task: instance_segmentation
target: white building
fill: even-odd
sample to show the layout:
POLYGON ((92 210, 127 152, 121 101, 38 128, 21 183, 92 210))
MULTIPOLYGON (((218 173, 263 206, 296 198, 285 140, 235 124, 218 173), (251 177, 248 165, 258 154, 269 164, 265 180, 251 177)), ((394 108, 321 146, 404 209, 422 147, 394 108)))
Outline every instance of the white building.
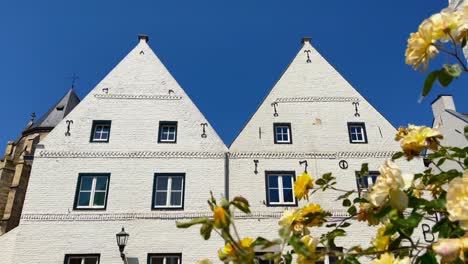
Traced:
MULTIPOLYGON (((274 239, 277 235, 277 221, 284 208, 298 206, 292 195, 292 179, 304 170, 305 163, 300 166, 299 161, 307 161, 309 171, 315 176, 331 171, 338 179, 338 187, 345 189, 358 189, 356 172, 365 161, 373 172, 400 147, 394 140, 395 128, 346 81, 311 45, 309 39, 304 39, 302 47, 286 71, 228 150, 216 133, 149 47, 145 36, 141 36, 138 45, 116 66, 48 136, 36 153, 21 222, 18 227, 0 238, 1 263, 24 264, 28 263, 69 264, 122 263, 114 236, 123 226, 130 236, 126 251, 129 263, 195 263, 198 259, 209 257, 215 261, 216 251, 223 243, 215 236, 209 241, 203 241, 197 228, 177 229, 174 222, 210 214, 206 201, 211 190, 216 195, 234 196, 243 195, 251 202, 253 215, 239 220, 240 232, 245 236, 262 236, 274 239)), ((373 230, 363 223, 350 230, 347 240, 338 240, 340 247, 352 243, 369 244, 373 230)), ((321 204, 337 218, 347 216, 340 203, 334 202, 337 194, 327 193, 312 197, 313 201, 321 204)), ((422 162, 400 164, 408 173, 422 170, 422 162)), ((358 188, 365 189, 375 181, 375 172, 358 188)))

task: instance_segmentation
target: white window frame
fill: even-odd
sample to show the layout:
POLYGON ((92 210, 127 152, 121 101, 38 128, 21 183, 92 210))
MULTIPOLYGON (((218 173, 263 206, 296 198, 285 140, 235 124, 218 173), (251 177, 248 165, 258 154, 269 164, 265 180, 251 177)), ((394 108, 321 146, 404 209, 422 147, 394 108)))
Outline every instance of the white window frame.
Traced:
POLYGON ((102 209, 106 207, 108 191, 109 180, 110 176, 100 175, 81 175, 80 178, 79 186, 76 203, 76 208, 79 209, 102 209), (95 194, 96 192, 103 193, 105 193, 104 200, 104 204, 102 205, 94 205, 94 200, 95 194), (83 192, 90 193, 90 200, 88 205, 84 206, 79 204, 80 198, 81 193, 85 193, 83 192), (90 191, 86 190, 82 191, 81 189, 84 177, 85 178, 92 178, 92 186, 90 191), (100 177, 106 178, 106 186, 105 190, 96 190, 96 186, 97 178, 102 178, 100 177))
POLYGON ((94 128, 93 135, 93 142, 105 142, 109 141, 110 134, 110 130, 111 124, 101 124, 97 123, 94 128), (100 137, 98 139, 96 136, 96 132, 98 132, 98 128, 99 128, 102 130, 98 133, 100 133, 100 137), (104 127, 108 127, 109 128, 108 132, 103 132, 104 127), (105 138, 101 137, 105 134, 107 134, 107 137, 105 138))
MULTIPOLYGON (((168 208, 183 208, 184 202, 185 175, 180 173, 180 174, 175 175, 160 173, 155 175, 154 195, 153 204, 153 208, 155 209, 168 208), (157 185, 157 180, 158 178, 162 178, 164 177, 168 178, 166 193, 166 205, 157 205, 156 203, 157 199, 156 196, 158 192, 157 185), (181 204, 179 205, 171 205, 171 195, 173 191, 172 188, 172 179, 176 177, 182 179, 180 194, 181 192, 181 204)), ((163 192, 165 191, 159 190, 159 192, 163 192)), ((178 192, 180 191, 178 190, 174 190, 178 192)))
POLYGON ((268 205, 272 205, 276 206, 277 205, 296 205, 296 200, 294 194, 294 183, 295 179, 294 178, 294 174, 286 173, 281 173, 267 172, 267 184, 268 190, 267 188, 268 201, 268 205), (279 201, 277 202, 273 202, 271 201, 270 192, 270 188, 273 188, 269 186, 269 177, 273 177, 271 176, 277 176, 278 182, 278 191, 279 201), (283 177, 283 176, 289 176, 291 179, 291 188, 293 200, 292 202, 285 202, 284 199, 283 177))
POLYGON ((160 122, 159 134, 159 138, 158 141, 162 143, 175 143, 177 139, 177 122, 173 121, 162 121, 164 122, 160 122), (166 138, 163 138, 163 129, 166 128, 168 129, 167 136, 166 138), (173 139, 169 139, 169 135, 171 135, 171 134, 175 135, 173 139), (169 132, 170 128, 174 128, 174 132, 169 132))
POLYGON ((349 125, 348 123, 349 136, 350 142, 353 143, 367 143, 367 137, 364 123, 350 123, 349 125), (357 128, 356 131, 354 133, 353 128, 357 128), (357 136, 356 137, 356 139, 353 139, 353 135, 357 136), (359 134, 361 137, 361 139, 358 139, 359 134), (357 130, 358 128, 359 130, 358 132, 357 130))
POLYGON ((274 129, 275 143, 280 144, 291 143, 291 126, 288 124, 274 124, 274 129), (284 132, 278 133, 277 129, 279 128, 285 128, 287 129, 287 133, 282 133, 284 132), (283 140, 284 135, 287 135, 287 140, 283 140), (278 135, 281 134, 281 140, 278 140, 278 135))
POLYGON ((367 192, 370 190, 377 180, 377 177, 381 174, 377 171, 369 171, 368 174, 365 175, 359 178, 359 172, 356 172, 356 177, 358 188, 359 193, 367 192), (359 181, 360 178, 362 179, 366 179, 367 181, 367 187, 363 186, 361 188, 359 181), (372 178, 374 176, 376 177, 374 182, 372 178))
POLYGON ((100 263, 99 256, 95 256, 79 255, 71 255, 67 256, 67 264, 70 264, 71 260, 77 259, 81 259, 81 264, 84 264, 86 259, 93 258, 96 260, 96 264, 98 264, 100 263))
POLYGON ((153 258, 163 258, 163 264, 168 264, 167 259, 168 258, 172 258, 177 257, 178 259, 178 264, 181 264, 182 262, 182 258, 181 254, 166 254, 168 255, 162 254, 159 254, 155 255, 150 255, 149 258, 149 262, 150 264, 154 264, 153 262, 153 258))

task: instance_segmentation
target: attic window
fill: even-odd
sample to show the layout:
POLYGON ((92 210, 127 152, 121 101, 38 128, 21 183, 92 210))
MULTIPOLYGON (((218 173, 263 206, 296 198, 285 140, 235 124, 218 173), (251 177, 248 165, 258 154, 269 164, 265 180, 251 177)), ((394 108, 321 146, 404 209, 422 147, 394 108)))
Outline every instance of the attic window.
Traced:
POLYGON ((64 109, 64 105, 58 105, 56 108, 56 110, 61 111, 65 110, 64 109))

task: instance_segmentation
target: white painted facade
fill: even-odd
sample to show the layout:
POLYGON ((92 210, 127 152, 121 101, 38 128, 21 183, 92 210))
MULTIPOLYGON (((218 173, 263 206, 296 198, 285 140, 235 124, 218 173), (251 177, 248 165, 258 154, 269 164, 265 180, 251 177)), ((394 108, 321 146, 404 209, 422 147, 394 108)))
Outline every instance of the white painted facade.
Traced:
MULTIPOLYGON (((195 263, 198 259, 209 257, 215 261, 216 251, 223 243, 214 235, 208 243, 201 238, 198 228, 176 229, 175 222, 209 214, 206 201, 211 190, 216 195, 245 196, 252 205, 253 216, 238 220, 240 231, 244 236, 262 236, 274 239, 277 235, 277 221, 285 207, 271 207, 266 205, 266 171, 292 171, 298 176, 305 168, 298 161, 308 160, 309 170, 315 177, 331 171, 338 179, 338 188, 357 189, 355 173, 366 161, 373 172, 400 147, 394 140, 395 128, 369 103, 306 41, 288 68, 228 150, 216 133, 146 43, 145 37, 83 100, 43 141, 43 149, 37 149, 20 227, 0 239, 0 248, 14 247, 8 260, 4 254, 0 261, 17 264, 38 263, 56 264, 64 263, 65 254, 100 254, 100 263, 122 263, 114 237, 123 225, 130 236, 126 251, 130 263, 147 263, 148 253, 181 253, 183 263, 195 263), (106 210, 76 210, 75 205, 77 184, 80 173, 110 173, 106 210), (155 173, 185 173, 183 210, 156 210, 152 208, 155 173), (158 143, 158 125, 160 121, 177 121, 177 144, 158 143), (108 143, 90 142, 93 120, 111 120, 110 138, 108 143), (274 144, 273 123, 291 123, 292 144, 274 144), (351 144, 348 131, 348 121, 365 123, 367 143, 351 144), (348 169, 341 169, 338 164, 342 159, 348 163, 348 169), (201 136, 203 132, 202 123, 207 123, 205 137, 201 136), (258 160, 256 174, 254 160, 258 160), (69 131, 67 120, 72 120, 69 131)), ((346 239, 338 241, 338 246, 360 243, 365 246, 369 243, 374 230, 365 224, 357 224, 346 239)), ((347 216, 340 203, 335 202, 336 193, 330 192, 313 196, 312 201, 321 204, 337 218, 347 216)), ((419 172, 424 167, 419 159, 411 163, 401 162, 401 168, 407 172, 419 172)))

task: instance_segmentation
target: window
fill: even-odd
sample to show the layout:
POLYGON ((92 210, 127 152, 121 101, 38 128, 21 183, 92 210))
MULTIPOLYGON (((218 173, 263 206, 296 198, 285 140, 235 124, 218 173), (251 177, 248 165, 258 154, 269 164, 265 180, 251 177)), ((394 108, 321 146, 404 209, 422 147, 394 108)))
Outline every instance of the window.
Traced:
POLYGON ((370 171, 368 174, 361 177, 360 176, 358 171, 357 170, 356 175, 357 185, 359 194, 363 191, 367 191, 375 184, 376 180, 380 173, 377 171, 370 171))
POLYGON ((99 264, 100 256, 99 254, 89 254, 81 255, 71 254, 67 254, 66 256, 65 254, 65 259, 64 263, 67 264, 99 264))
POLYGON ((185 173, 155 173, 154 185, 153 206, 154 209, 183 209, 184 191, 184 187, 185 173))
POLYGON ((159 124, 159 131, 158 142, 161 143, 176 143, 177 137, 177 122, 175 121, 161 121, 159 124))
POLYGON ((367 143, 367 137, 366 133, 365 124, 363 123, 348 123, 348 128, 350 143, 367 143))
POLYGON ((107 200, 109 186, 109 182, 110 174, 104 173, 92 174, 84 173, 79 175, 78 180, 77 189, 74 209, 105 209, 107 200))
POLYGON ((266 179, 267 201, 267 206, 284 206, 286 205, 291 206, 296 206, 297 204, 294 197, 293 190, 293 185, 295 178, 295 172, 273 172, 269 171, 271 172, 266 172, 266 179))
POLYGON ((149 254, 148 257, 148 264, 181 264, 182 262, 182 254, 178 253, 180 254, 149 254))
POLYGON ((289 123, 274 123, 274 143, 277 144, 290 144, 292 143, 291 124, 289 123))
POLYGON ((94 120, 93 123, 91 134, 91 142, 109 142, 111 125, 111 121, 98 121, 94 120))
MULTIPOLYGON (((317 264, 334 264, 338 262, 338 257, 334 255, 326 255, 323 260, 314 262, 317 264)), ((341 247, 333 249, 336 251, 338 251, 342 252, 344 250, 341 247)), ((317 250, 319 252, 323 250, 324 249, 319 247, 317 250)))

